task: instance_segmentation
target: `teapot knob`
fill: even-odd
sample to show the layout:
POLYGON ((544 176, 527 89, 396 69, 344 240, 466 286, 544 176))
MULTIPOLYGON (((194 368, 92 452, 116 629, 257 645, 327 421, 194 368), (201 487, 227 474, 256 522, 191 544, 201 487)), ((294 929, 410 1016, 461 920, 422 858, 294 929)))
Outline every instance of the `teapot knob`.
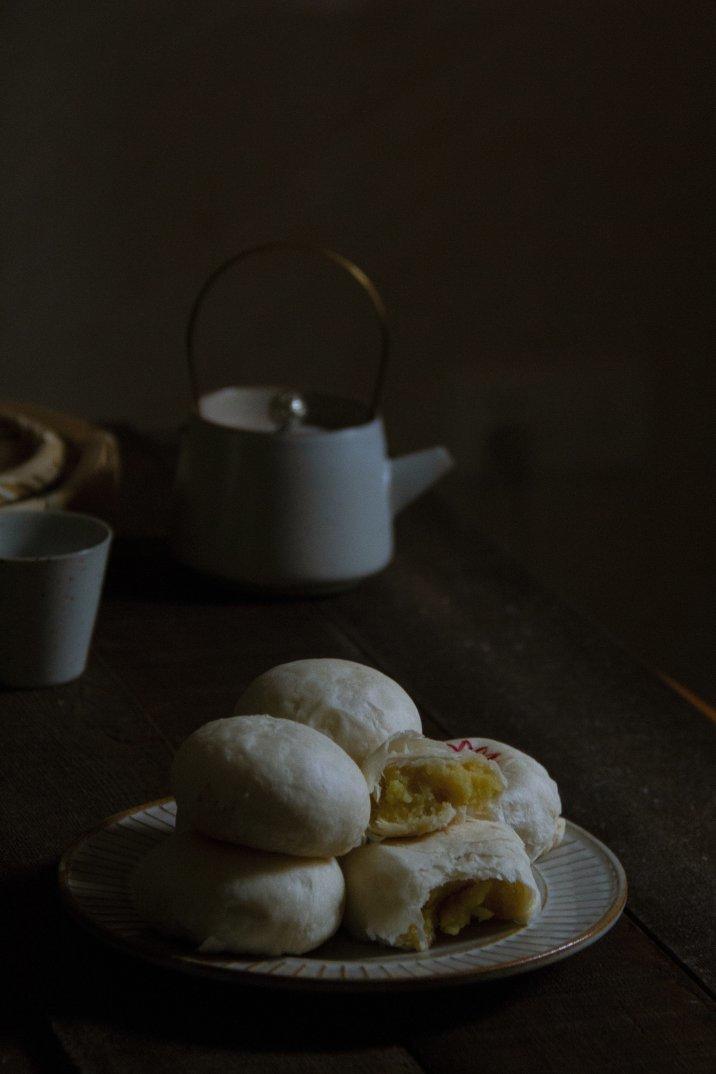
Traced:
POLYGON ((269 403, 269 412, 271 419, 277 423, 277 431, 284 432, 294 431, 303 421, 308 413, 308 409, 305 399, 297 392, 287 390, 276 394, 269 403))

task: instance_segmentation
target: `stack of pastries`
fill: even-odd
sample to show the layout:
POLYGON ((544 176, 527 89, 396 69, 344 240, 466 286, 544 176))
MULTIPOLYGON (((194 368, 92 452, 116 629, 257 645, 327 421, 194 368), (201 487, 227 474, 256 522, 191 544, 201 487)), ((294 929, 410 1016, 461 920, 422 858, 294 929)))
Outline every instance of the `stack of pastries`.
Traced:
POLYGON ((530 863, 561 840, 564 828, 558 788, 539 762, 500 742, 474 738, 442 742, 423 737, 418 709, 399 684, 374 669, 346 660, 312 659, 283 664, 255 678, 239 700, 233 716, 203 725, 182 744, 174 759, 171 779, 177 803, 177 830, 141 860, 130 881, 133 900, 143 918, 161 932, 189 940, 203 952, 265 955, 304 954, 326 941, 343 923, 354 937, 405 949, 426 950, 440 934, 456 935, 471 922, 494 918, 526 924, 539 912, 540 900, 530 863))

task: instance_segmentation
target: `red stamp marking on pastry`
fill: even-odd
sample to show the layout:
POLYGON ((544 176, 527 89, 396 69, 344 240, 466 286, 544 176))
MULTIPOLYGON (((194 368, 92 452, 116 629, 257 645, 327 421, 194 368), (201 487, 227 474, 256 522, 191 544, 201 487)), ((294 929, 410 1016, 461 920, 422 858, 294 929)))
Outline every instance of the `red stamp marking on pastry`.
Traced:
POLYGON ((456 745, 449 742, 445 743, 455 752, 461 752, 467 749, 473 752, 484 755, 487 759, 496 760, 500 755, 499 751, 490 752, 486 746, 475 747, 468 739, 463 739, 456 745))

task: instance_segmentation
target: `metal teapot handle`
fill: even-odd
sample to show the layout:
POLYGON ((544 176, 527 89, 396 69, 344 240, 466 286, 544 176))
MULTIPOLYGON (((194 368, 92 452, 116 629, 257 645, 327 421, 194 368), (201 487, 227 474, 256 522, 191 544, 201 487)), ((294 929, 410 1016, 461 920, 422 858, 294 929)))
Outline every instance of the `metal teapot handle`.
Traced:
POLYGON ((220 276, 237 264, 255 255, 283 250, 315 253, 329 260, 347 272, 368 295, 378 322, 380 334, 380 352, 376 377, 370 405, 371 416, 375 416, 383 389, 388 360, 390 343, 385 305, 375 285, 363 270, 350 260, 330 249, 307 243, 284 241, 275 241, 247 248, 223 262, 209 276, 200 289, 193 303, 187 323, 185 337, 191 391, 196 405, 199 399, 199 385, 194 350, 195 333, 198 316, 206 296, 220 276))

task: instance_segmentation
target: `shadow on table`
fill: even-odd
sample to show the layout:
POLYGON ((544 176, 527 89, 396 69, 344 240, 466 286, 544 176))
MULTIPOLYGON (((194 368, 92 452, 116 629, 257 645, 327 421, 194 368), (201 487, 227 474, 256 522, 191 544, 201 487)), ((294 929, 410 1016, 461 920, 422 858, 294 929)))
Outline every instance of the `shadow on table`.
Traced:
MULTIPOLYGON (((108 571, 105 594, 108 598, 118 600, 190 605, 234 605, 238 603, 262 604, 292 601, 304 595, 299 593, 294 596, 254 589, 203 574, 177 562, 172 558, 168 543, 158 538, 123 539, 117 542, 113 551, 108 571)), ((319 600, 330 594, 313 594, 319 600)))

